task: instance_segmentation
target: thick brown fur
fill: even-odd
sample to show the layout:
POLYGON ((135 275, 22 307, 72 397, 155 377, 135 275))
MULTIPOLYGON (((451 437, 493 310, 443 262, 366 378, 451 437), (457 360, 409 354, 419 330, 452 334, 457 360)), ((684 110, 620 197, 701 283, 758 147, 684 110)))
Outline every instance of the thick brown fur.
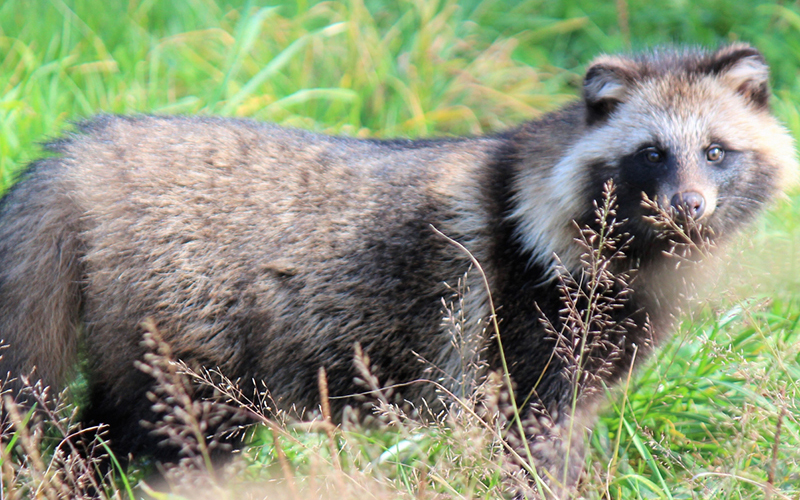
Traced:
MULTIPOLYGON (((641 201, 643 192, 660 201, 689 189, 701 192, 708 204, 702 221, 722 241, 753 218, 785 186, 796 170, 792 139, 768 111, 767 66, 755 48, 737 44, 715 52, 666 50, 633 57, 600 57, 587 69, 583 100, 557 112, 495 136, 443 140, 377 141, 332 137, 244 120, 194 117, 101 116, 81 124, 76 132, 48 147, 57 156, 33 163, 0 204, 0 337, 8 344, 0 368, 15 375, 31 372, 56 389, 62 387, 72 374, 81 342, 87 352, 90 401, 86 420, 111 424, 111 442, 123 453, 154 453, 153 439, 140 429, 139 420, 152 418, 145 395, 151 382, 133 363, 143 355, 141 321, 152 317, 177 356, 191 364, 218 368, 229 377, 263 381, 278 401, 312 409, 318 404, 317 372, 324 365, 333 397, 362 391, 354 381, 353 344, 360 343, 384 383, 403 383, 432 376, 422 358, 445 370, 445 383, 458 381, 461 354, 442 325, 441 296, 469 267, 468 257, 431 231, 431 225, 468 247, 485 268, 501 321, 500 328, 512 377, 521 396, 532 393, 553 422, 530 435, 538 465, 559 478, 566 465, 559 439, 548 434, 574 417, 590 425, 593 399, 571 414, 572 389, 565 360, 551 361, 555 340, 542 328, 541 313, 558 325, 563 304, 557 290, 554 253, 576 277, 581 269, 576 223, 592 225, 593 204, 610 178, 617 184, 619 218, 628 220, 624 230, 634 237, 621 271, 639 270, 632 294, 615 318, 627 325, 616 340, 623 354, 614 359, 604 378, 611 383, 629 368, 633 349, 667 333, 683 299, 665 274, 669 266, 641 201), (641 149, 658 146, 669 160, 658 170, 642 163, 641 149), (704 164, 704 150, 717 143, 725 149, 725 166, 704 164)), ((466 299, 472 327, 465 335, 483 338, 490 368, 500 367, 499 353, 485 330, 489 296, 476 279, 466 299)), ((421 384, 403 388, 403 395, 414 402, 435 396, 429 385, 421 384)), ((580 471, 578 441, 566 480, 574 485, 580 471)))

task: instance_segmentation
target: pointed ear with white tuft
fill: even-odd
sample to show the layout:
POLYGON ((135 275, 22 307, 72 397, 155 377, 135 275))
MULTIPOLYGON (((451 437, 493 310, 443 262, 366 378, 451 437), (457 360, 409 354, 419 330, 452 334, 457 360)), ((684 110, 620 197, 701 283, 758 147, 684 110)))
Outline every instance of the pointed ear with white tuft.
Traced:
POLYGON ((762 55, 757 49, 745 44, 735 44, 720 49, 712 55, 711 72, 717 74, 721 81, 745 97, 758 107, 767 108, 770 94, 769 87, 769 68, 762 55))
POLYGON ((589 124, 605 120, 616 107, 626 99, 631 83, 638 73, 637 65, 634 61, 620 57, 602 56, 595 59, 587 70, 583 84, 583 94, 588 112, 587 120, 589 124))

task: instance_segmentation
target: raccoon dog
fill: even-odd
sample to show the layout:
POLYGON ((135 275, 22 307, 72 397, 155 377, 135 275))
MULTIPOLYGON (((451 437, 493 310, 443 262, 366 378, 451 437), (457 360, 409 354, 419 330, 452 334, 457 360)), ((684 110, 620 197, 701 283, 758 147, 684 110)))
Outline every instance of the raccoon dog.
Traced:
MULTIPOLYGON (((594 398, 580 398, 574 413, 570 355, 555 354, 565 306, 558 286, 566 272, 579 282, 582 269, 578 227, 596 225, 594 206, 609 179, 616 185, 618 232, 631 237, 616 271, 631 276, 625 298, 609 317, 603 362, 594 375, 606 382, 613 382, 671 328, 672 318, 683 300, 676 277, 693 278, 664 254, 671 243, 643 203, 644 194, 674 212, 677 221, 699 221, 716 242, 725 241, 783 189, 797 167, 791 136, 769 112, 768 67, 758 51, 740 43, 715 51, 663 50, 631 57, 600 56, 586 71, 582 100, 544 117, 493 136, 437 140, 362 140, 327 136, 244 120, 205 117, 101 116, 80 124, 76 132, 48 146, 55 156, 34 162, 2 200, 0 211, 0 336, 7 344, 0 370, 16 375, 29 373, 57 389, 73 374, 80 345, 86 351, 90 398, 85 420, 110 424, 110 440, 120 453, 154 453, 154 439, 140 429, 140 421, 154 419, 146 396, 152 380, 133 365, 143 354, 141 321, 151 317, 177 357, 195 365, 218 368, 229 377, 263 382, 278 401, 312 409, 318 404, 317 369, 326 368, 331 396, 345 396, 364 391, 354 380, 354 345, 360 344, 382 382, 407 383, 442 372, 445 383, 461 378, 461 355, 442 323, 441 299, 470 266, 470 257, 433 231, 431 225, 468 248, 483 266, 498 313, 505 356, 519 401, 527 400, 533 455, 544 474, 574 484, 580 473, 580 437, 567 446, 559 430, 574 417, 582 427, 590 423, 594 398)), ((465 337, 486 343, 485 359, 491 370, 501 366, 497 344, 485 324, 490 315, 487 289, 471 280, 465 301, 470 319, 465 337)), ((408 384, 401 393, 413 403, 436 397, 429 384, 408 384)), ((340 412, 348 398, 333 399, 340 412)))

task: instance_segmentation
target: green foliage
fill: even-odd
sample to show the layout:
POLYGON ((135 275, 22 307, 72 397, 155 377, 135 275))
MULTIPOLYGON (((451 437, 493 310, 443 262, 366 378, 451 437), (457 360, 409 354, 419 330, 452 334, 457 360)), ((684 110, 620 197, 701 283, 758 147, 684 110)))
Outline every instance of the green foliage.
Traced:
MULTIPOLYGON (((26 163, 42 154, 40 143, 69 129, 69 122, 100 113, 172 113, 247 116, 298 127, 364 137, 427 136, 438 134, 477 134, 495 131, 561 106, 578 92, 582 67, 597 54, 671 43, 712 45, 743 39, 758 46, 772 66, 776 111, 795 136, 800 136, 800 11, 795 5, 751 0, 671 0, 656 7, 643 0, 600 2, 589 0, 463 0, 382 0, 250 2, 199 0, 99 2, 92 0, 7 0, 0 4, 0 191, 9 187, 26 163)), ((611 390, 611 402, 593 434, 586 498, 754 498, 783 495, 795 499, 800 491, 798 382, 800 374, 800 194, 774 208, 736 256, 733 273, 755 278, 725 281, 723 299, 684 322, 678 335, 622 390, 611 390)), ((391 471, 359 460, 393 450, 410 439, 404 433, 359 436, 362 458, 352 450, 350 467, 375 467, 382 479, 395 480, 409 495, 417 493, 413 465, 453 456, 452 439, 437 439, 438 428, 412 444, 391 471)), ((262 433, 252 438, 263 445, 251 459, 252 467, 280 476, 270 435, 262 433)), ((303 473, 305 449, 323 446, 327 440, 298 432, 296 444, 286 448, 287 459, 303 473)), ((471 497, 477 485, 455 482, 447 486, 435 482, 438 491, 471 497)), ((490 485, 500 481, 496 469, 480 480, 490 485)))
POLYGON ((636 491, 647 490, 660 496, 714 498, 752 498, 764 493, 754 483, 764 485, 769 481, 770 469, 774 470, 774 482, 790 496, 796 494, 800 457, 796 444, 800 438, 796 407, 800 361, 797 341, 800 337, 800 310, 797 302, 743 301, 720 314, 706 312, 684 322, 679 333, 631 383, 625 396, 614 396, 611 410, 596 427, 592 443, 600 463, 613 465, 614 478, 609 482, 613 498, 635 498, 636 491), (776 449, 775 431, 779 419, 782 424, 776 449), (623 434, 617 444, 617 433, 623 434))

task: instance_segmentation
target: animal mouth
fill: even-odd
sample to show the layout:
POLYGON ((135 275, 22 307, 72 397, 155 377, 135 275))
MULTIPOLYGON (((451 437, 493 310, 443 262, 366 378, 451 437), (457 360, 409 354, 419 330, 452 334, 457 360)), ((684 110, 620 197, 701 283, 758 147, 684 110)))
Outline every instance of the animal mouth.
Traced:
POLYGON ((713 230, 709 224, 712 211, 714 211, 704 197, 698 193, 692 191, 674 194, 669 204, 660 203, 654 199, 644 196, 642 202, 642 206, 644 213, 641 218, 649 228, 653 229, 671 239, 679 239, 696 241, 710 239, 713 235, 713 230))

